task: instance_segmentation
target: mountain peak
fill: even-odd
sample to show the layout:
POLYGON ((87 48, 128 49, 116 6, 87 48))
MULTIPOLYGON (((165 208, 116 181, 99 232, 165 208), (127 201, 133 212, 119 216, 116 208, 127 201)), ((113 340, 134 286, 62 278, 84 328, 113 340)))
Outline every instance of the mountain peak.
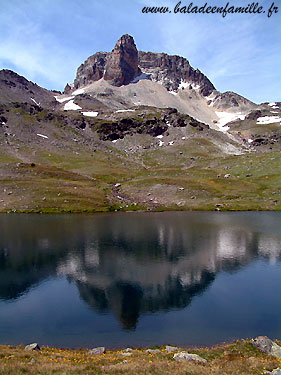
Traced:
POLYGON ((114 86, 118 86, 125 85, 132 81, 138 74, 138 51, 135 44, 133 37, 127 34, 125 34, 118 40, 107 61, 104 74, 104 79, 114 86))

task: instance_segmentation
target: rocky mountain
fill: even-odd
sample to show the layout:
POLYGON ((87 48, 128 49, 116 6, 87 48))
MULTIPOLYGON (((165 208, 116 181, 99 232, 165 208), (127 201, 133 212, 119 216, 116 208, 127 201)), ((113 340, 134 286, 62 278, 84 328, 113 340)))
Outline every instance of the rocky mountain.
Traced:
POLYGON ((215 88, 208 78, 197 69, 196 70, 191 67, 188 60, 179 56, 170 56, 164 53, 157 53, 137 51, 133 37, 126 34, 121 37, 117 42, 112 52, 110 53, 99 52, 90 57, 78 68, 76 78, 73 85, 74 90, 88 85, 103 78, 107 81, 116 86, 120 86, 126 84, 145 78, 160 83, 169 91, 173 91, 178 90, 182 82, 188 83, 192 86, 200 86, 200 91, 204 96, 208 96, 215 88))
POLYGON ((278 209, 281 205, 281 188, 276 171, 280 166, 281 132, 281 103, 266 103, 258 105, 231 91, 220 93, 203 73, 193 68, 185 58, 166 54, 138 51, 133 38, 127 34, 120 38, 111 52, 99 52, 90 57, 79 67, 73 84, 67 84, 64 93, 44 89, 16 73, 9 70, 0 70, 0 211, 40 212, 125 210, 194 209, 278 209))
MULTIPOLYGON (((78 90, 76 89, 83 89, 94 83, 103 79, 112 85, 119 87, 124 85, 135 84, 142 80, 155 82, 163 86, 167 91, 165 99, 156 105, 161 107, 170 106, 171 100, 176 108, 192 116, 199 115, 199 119, 210 124, 217 119, 214 111, 210 111, 209 116, 204 116, 200 117, 200 113, 195 113, 190 107, 199 105, 195 101, 194 95, 200 98, 206 99, 206 103, 200 105, 207 108, 203 108, 203 112, 206 112, 208 106, 217 109, 222 109, 227 110, 231 108, 236 112, 241 110, 246 113, 255 108, 255 104, 239 95, 231 92, 219 93, 215 88, 211 81, 198 69, 193 69, 188 60, 179 56, 170 56, 164 53, 158 53, 138 51, 133 38, 126 34, 119 39, 111 53, 99 52, 91 56, 78 68, 76 77, 72 85, 67 84, 65 91, 65 95, 78 90), (168 93, 174 94, 178 98, 169 98, 168 93), (182 90, 185 90, 186 96, 180 95, 182 90), (185 103, 181 103, 182 99, 185 103)), ((123 95, 124 89, 121 93, 123 101, 128 105, 132 105, 128 99, 127 94, 123 95)), ((147 105, 145 96, 141 96, 137 98, 139 104, 147 105)), ((92 87, 92 94, 95 95, 96 87, 92 87)), ((149 85, 148 81, 143 83, 143 85, 149 85)), ((105 87, 103 92, 107 94, 105 87)), ((90 88, 87 92, 91 92, 90 88)))

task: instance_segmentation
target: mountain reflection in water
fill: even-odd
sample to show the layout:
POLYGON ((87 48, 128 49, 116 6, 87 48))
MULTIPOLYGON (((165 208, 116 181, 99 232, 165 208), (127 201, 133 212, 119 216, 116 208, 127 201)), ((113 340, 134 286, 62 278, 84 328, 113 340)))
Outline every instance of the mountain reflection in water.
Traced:
POLYGON ((259 258, 267 259, 271 262, 280 261, 281 247, 281 215, 276 213, 184 213, 133 214, 104 214, 92 216, 50 216, 16 215, 0 217, 0 300, 13 300, 29 292, 30 288, 51 277, 65 277, 77 286, 81 298, 94 310, 101 312, 113 311, 123 329, 131 330, 136 328, 139 317, 143 314, 184 308, 190 304, 194 296, 203 293, 215 279, 219 271, 235 272, 259 258))

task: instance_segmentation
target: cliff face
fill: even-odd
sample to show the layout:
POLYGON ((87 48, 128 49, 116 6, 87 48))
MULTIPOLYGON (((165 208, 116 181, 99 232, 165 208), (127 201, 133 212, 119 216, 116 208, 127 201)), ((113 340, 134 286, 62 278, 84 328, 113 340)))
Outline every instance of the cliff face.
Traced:
POLYGON ((121 37, 117 42, 114 49, 109 55, 107 59, 107 63, 105 67, 104 75, 104 79, 113 85, 118 86, 125 85, 131 82, 138 74, 138 52, 133 38, 127 34, 121 37))
POLYGON ((99 52, 91 56, 78 68, 76 78, 73 85, 75 89, 90 84, 103 78, 114 86, 119 86, 128 84, 135 78, 144 72, 148 78, 161 84, 169 91, 174 91, 179 89, 183 83, 195 87, 200 86, 200 93, 204 96, 209 95, 215 88, 208 78, 197 69, 192 68, 188 60, 179 56, 170 56, 164 53, 141 52, 137 50, 133 37, 126 34, 119 39, 111 53, 99 52))
POLYGON ((170 91, 176 91, 183 82, 193 86, 200 86, 200 91, 202 95, 207 96, 216 88, 214 86, 206 76, 197 69, 192 68, 188 60, 179 56, 171 56, 164 53, 140 52, 139 53, 139 65, 142 71, 143 72, 149 74, 152 80, 160 83, 170 91))
POLYGON ((77 71, 76 77, 74 81, 74 88, 76 89, 80 87, 85 86, 94 82, 102 78, 104 73, 107 57, 110 53, 102 52, 98 52, 88 58, 84 63, 80 65, 77 71))

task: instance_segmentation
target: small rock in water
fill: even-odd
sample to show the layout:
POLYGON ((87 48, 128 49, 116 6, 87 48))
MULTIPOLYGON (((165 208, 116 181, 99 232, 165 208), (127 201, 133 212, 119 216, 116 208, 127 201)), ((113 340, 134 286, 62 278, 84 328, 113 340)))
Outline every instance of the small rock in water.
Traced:
POLYGON ((255 347, 264 352, 277 358, 281 358, 281 347, 274 342, 266 336, 260 336, 255 339, 254 338, 253 344, 255 347))
POLYGON ((38 343, 33 343, 28 345, 25 347, 25 351, 26 350, 32 351, 30 350, 36 350, 40 351, 40 347, 39 347, 38 343))
POLYGON ((182 362, 187 361, 191 361, 203 363, 206 363, 207 361, 201 357, 195 354, 191 354, 186 352, 182 352, 180 353, 176 353, 173 358, 177 361, 182 362))
POLYGON ((89 354, 98 355, 104 354, 106 351, 105 347, 96 347, 98 348, 94 348, 89 351, 89 354))
POLYGON ((177 351, 180 349, 178 347, 168 346, 167 345, 165 349, 167 352, 172 352, 177 351))

